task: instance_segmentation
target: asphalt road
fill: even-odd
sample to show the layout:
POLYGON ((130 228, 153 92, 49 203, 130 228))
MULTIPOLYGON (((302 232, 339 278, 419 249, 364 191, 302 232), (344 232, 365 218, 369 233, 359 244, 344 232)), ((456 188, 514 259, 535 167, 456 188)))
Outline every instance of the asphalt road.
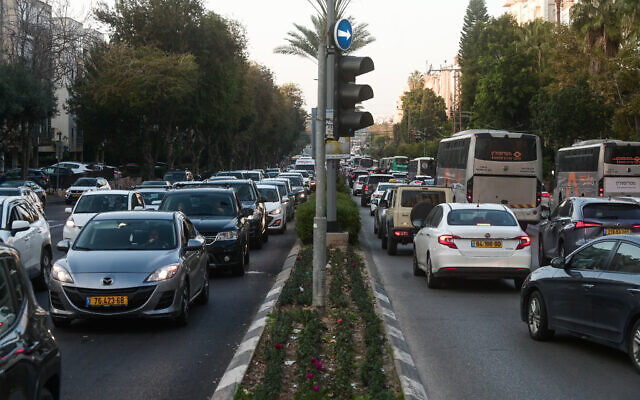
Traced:
MULTIPOLYGON (((254 315, 281 269, 283 263, 295 240, 295 226, 290 222, 285 235, 271 235, 268 243, 260 250, 252 250, 248 273, 243 277, 233 277, 227 274, 216 274, 210 284, 210 302, 205 307, 197 305, 192 308, 188 326, 178 329, 168 322, 136 320, 112 321, 83 321, 74 323, 68 328, 53 330, 62 353, 62 399, 209 399, 216 387, 254 315)), ((51 227, 54 246, 62 237, 62 227, 66 219, 63 203, 47 204, 46 211, 51 227)), ((45 291, 38 291, 36 295, 41 305, 48 309, 48 297, 45 291)), ((61 257, 62 253, 54 251, 54 259, 61 257)))
MULTIPOLYGON (((390 256, 380 248, 380 241, 373 233, 373 218, 369 216, 369 209, 361 208, 362 229, 360 242, 374 271, 382 281, 393 305, 426 389, 430 400, 449 399, 634 399, 640 398, 640 376, 635 371, 627 355, 619 351, 564 334, 556 334, 554 341, 544 343, 536 342, 529 337, 526 325, 519 319, 519 293, 515 289, 512 281, 457 281, 437 290, 427 288, 425 278, 412 276, 412 246, 398 246, 398 256, 390 256)), ((529 232, 536 241, 534 226, 529 232)), ((535 240, 532 249, 538 249, 535 240)))

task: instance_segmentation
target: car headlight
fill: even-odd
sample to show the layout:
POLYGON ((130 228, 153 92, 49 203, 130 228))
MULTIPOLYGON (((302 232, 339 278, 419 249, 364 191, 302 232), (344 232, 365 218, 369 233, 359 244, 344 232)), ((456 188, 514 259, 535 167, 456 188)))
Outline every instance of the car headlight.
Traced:
POLYGON ((156 269, 144 282, 155 282, 167 280, 173 278, 177 273, 179 268, 179 264, 172 264, 156 269))
POLYGON ((66 227, 72 229, 76 227, 76 225, 72 217, 69 217, 67 221, 66 222, 66 227))
POLYGON ((216 241, 222 241, 237 240, 238 238, 238 231, 234 230, 235 231, 229 231, 219 232, 216 237, 216 241))
POLYGON ((271 215, 277 215, 282 213, 282 209, 281 208, 277 208, 277 209, 271 211, 270 214, 271 215))
POLYGON ((300 197, 304 198, 306 196, 304 192, 301 192, 300 195, 300 197))
POLYGON ((54 264, 51 270, 51 277, 56 280, 61 282, 68 283, 73 283, 74 281, 70 274, 65 268, 60 265, 56 263, 57 264, 54 264))

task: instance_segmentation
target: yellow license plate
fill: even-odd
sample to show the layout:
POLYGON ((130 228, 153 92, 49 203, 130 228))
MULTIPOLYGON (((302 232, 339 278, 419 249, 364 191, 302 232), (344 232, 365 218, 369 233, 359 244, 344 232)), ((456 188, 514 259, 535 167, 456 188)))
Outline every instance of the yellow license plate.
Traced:
POLYGON ((604 234, 607 235, 628 234, 632 233, 631 232, 631 229, 608 229, 608 228, 604 230, 604 234))
POLYGON ((86 302, 88 306, 128 306, 128 296, 92 296, 87 298, 86 302))
POLYGON ((471 242, 471 247, 474 248, 502 248, 502 241, 500 240, 477 240, 471 242))

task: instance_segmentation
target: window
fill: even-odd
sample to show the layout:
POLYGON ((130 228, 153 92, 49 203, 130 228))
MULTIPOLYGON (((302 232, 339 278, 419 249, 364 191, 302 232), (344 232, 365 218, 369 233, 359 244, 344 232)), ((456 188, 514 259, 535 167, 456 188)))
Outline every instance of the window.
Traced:
POLYGON ((554 211, 554 215, 557 211, 557 218, 565 218, 570 217, 571 213, 572 206, 571 201, 567 200, 566 200, 554 211))
POLYGON ((15 293, 12 288, 12 282, 7 270, 2 263, 0 265, 0 335, 1 335, 8 331, 15 321, 19 310, 18 302, 15 293))
POLYGON ((606 144, 605 147, 605 151, 604 162, 607 163, 622 165, 635 165, 640 164, 640 146, 632 145, 619 145, 606 144))
POLYGON ((633 273, 640 274, 640 247, 632 244, 623 242, 620 245, 614 257, 609 270, 616 272, 633 273))
MULTIPOLYGON (((7 267, 9 275, 13 284, 16 299, 19 305, 24 299, 23 285, 22 285, 15 259, 13 258, 5 258, 4 261, 7 267)), ((2 261, 0 261, 0 269, 2 265, 2 261)))
POLYGON ((408 190, 404 190, 402 193, 401 207, 413 207, 417 204, 421 202, 427 201, 434 205, 437 205, 441 203, 445 202, 445 193, 440 191, 436 192, 428 191, 408 190))
POLYGON ((520 138, 510 137, 496 137, 489 134, 479 134, 476 139, 475 158, 480 160, 504 162, 524 162, 537 160, 537 155, 536 136, 532 135, 524 135, 520 138))
POLYGON ((588 270, 602 270, 608 260, 615 243, 614 241, 602 241, 589 246, 572 256, 569 267, 573 269, 588 270))
POLYGON ((584 218, 604 219, 623 220, 625 219, 630 220, 640 220, 640 206, 632 204, 621 204, 599 203, 585 205, 583 208, 583 214, 584 218))
POLYGON ((82 196, 79 200, 73 213, 96 213, 112 211, 126 211, 128 199, 126 194, 97 194, 93 195, 82 196))
POLYGON ((513 216, 509 212, 501 210, 491 210, 474 208, 472 209, 465 209, 453 210, 448 214, 447 221, 448 224, 454 226, 471 226, 478 225, 501 226, 517 226, 517 222, 513 216))
POLYGON ((125 220, 120 219, 98 220, 94 219, 86 225, 74 243, 73 249, 82 251, 123 250, 159 250, 176 249, 177 243, 174 224, 172 220, 163 220, 155 219, 143 220, 139 219, 125 220))
POLYGON ((188 216, 207 216, 236 217, 236 211, 233 205, 233 199, 230 194, 222 193, 189 193, 189 191, 182 192, 178 192, 166 196, 160 207, 160 211, 180 211, 184 213, 188 216))
POLYGON ((443 168, 466 169, 470 143, 470 138, 453 140, 440 143, 438 150, 438 167, 443 168))
POLYGON ((577 149, 571 149, 558 152, 557 159, 557 172, 567 172, 578 171, 582 172, 593 171, 597 171, 598 167, 600 151, 600 146, 577 149))
POLYGON ((185 231, 187 235, 187 239, 195 239, 196 237, 196 230, 192 223, 189 220, 185 219, 184 221, 185 231))
POLYGON ((431 211, 425 219, 425 226, 428 227, 437 227, 440 223, 442 219, 443 215, 443 208, 438 206, 431 210, 431 211))

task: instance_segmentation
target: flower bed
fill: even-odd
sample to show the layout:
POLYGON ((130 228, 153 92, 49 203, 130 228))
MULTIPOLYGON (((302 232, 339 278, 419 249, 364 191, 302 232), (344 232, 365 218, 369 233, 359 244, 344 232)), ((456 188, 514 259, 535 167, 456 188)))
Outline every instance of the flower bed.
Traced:
POLYGON ((395 372, 392 359, 387 349, 382 322, 375 312, 374 302, 366 277, 365 267, 362 259, 351 247, 346 253, 339 250, 332 250, 329 255, 330 267, 327 272, 328 306, 322 313, 311 307, 312 247, 302 250, 282 291, 277 309, 272 315, 242 384, 234 398, 239 400, 248 399, 374 399, 381 400, 402 398, 401 390, 395 372))

